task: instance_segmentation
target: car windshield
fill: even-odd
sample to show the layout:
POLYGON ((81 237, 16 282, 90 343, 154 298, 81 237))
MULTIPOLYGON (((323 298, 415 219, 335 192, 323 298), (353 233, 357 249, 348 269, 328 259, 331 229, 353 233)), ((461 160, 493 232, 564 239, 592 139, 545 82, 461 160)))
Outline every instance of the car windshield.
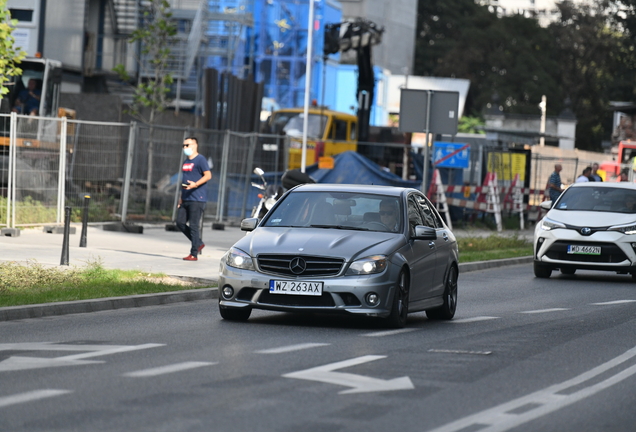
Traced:
MULTIPOLYGON (((294 113, 280 112, 275 114, 273 121, 274 129, 277 133, 281 131, 292 137, 302 137, 304 124, 304 113, 294 113)), ((322 138, 324 134, 324 130, 328 117, 315 114, 309 114, 308 119, 308 124, 307 135, 312 138, 322 138)))
POLYGON ((333 229, 390 232, 400 232, 402 228, 402 206, 399 199, 394 196, 345 192, 292 192, 269 214, 264 224, 267 227, 287 227, 333 229))
POLYGON ((566 189, 554 208, 558 210, 569 211, 584 211, 607 212, 632 213, 636 213, 636 190, 620 188, 596 187, 575 187, 566 189))

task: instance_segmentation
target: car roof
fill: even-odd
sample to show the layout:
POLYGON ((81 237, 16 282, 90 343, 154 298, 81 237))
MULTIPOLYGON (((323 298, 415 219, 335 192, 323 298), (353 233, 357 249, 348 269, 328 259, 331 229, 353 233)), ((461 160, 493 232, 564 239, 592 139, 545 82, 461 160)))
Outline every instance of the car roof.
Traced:
POLYGON ((294 191, 313 192, 346 192, 363 193, 378 194, 394 196, 399 196, 409 191, 417 191, 417 189, 400 187, 379 185, 342 184, 336 184, 322 183, 320 184, 304 184, 294 188, 294 191))
POLYGON ((636 183, 626 182, 583 182, 579 183, 574 183, 568 187, 598 187, 611 188, 632 189, 636 189, 636 183))

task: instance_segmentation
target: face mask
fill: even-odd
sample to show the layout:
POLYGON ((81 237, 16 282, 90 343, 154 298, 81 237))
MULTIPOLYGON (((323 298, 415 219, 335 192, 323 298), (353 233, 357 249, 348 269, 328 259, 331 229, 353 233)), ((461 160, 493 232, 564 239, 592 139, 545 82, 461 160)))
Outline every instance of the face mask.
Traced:
POLYGON ((186 156, 191 156, 193 153, 193 149, 189 148, 184 148, 183 151, 186 156))

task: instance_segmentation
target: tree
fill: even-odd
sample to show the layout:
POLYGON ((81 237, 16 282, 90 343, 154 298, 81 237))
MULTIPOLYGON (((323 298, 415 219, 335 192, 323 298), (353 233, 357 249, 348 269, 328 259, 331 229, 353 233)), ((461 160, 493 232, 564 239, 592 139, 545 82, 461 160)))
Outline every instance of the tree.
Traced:
POLYGON ((3 43, 0 43, 0 96, 3 96, 9 92, 6 83, 10 81, 10 77, 19 75, 23 72, 18 66, 22 59, 26 56, 25 52, 14 47, 15 40, 12 34, 14 29, 17 24, 17 20, 12 20, 7 9, 7 0, 0 0, 0 39, 3 43))
MULTIPOLYGON (((137 61, 140 67, 140 76, 152 76, 146 79, 140 79, 136 85, 131 108, 128 112, 135 117, 150 125, 149 137, 147 183, 145 210, 145 218, 148 219, 151 199, 152 185, 154 143, 153 145, 154 125, 157 114, 165 109, 169 103, 168 94, 173 81, 172 75, 167 71, 171 57, 171 49, 177 30, 176 25, 171 20, 170 6, 167 0, 151 0, 145 8, 143 15, 143 24, 133 32, 129 40, 130 43, 139 43, 141 47, 141 56, 137 61), (148 117, 143 116, 148 111, 148 117)), ((118 65, 115 69, 122 79, 128 82, 132 81, 125 69, 124 65, 118 65)))

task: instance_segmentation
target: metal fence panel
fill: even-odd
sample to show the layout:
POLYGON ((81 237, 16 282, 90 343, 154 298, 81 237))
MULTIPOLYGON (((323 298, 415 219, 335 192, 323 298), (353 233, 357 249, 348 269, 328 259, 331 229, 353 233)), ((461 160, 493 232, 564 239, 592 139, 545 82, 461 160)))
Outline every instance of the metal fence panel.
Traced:
POLYGON ((74 217, 77 218, 79 210, 83 205, 84 196, 90 196, 88 218, 88 222, 102 222, 119 220, 121 211, 120 205, 128 136, 130 125, 123 123, 109 123, 78 121, 68 121, 67 130, 66 182, 66 204, 74 209, 74 217))
POLYGON ((15 135, 15 177, 14 191, 15 219, 12 226, 22 226, 59 223, 63 216, 59 211, 59 192, 60 164, 61 151, 59 137, 61 119, 54 119, 21 115, 16 117, 17 121, 15 135))

